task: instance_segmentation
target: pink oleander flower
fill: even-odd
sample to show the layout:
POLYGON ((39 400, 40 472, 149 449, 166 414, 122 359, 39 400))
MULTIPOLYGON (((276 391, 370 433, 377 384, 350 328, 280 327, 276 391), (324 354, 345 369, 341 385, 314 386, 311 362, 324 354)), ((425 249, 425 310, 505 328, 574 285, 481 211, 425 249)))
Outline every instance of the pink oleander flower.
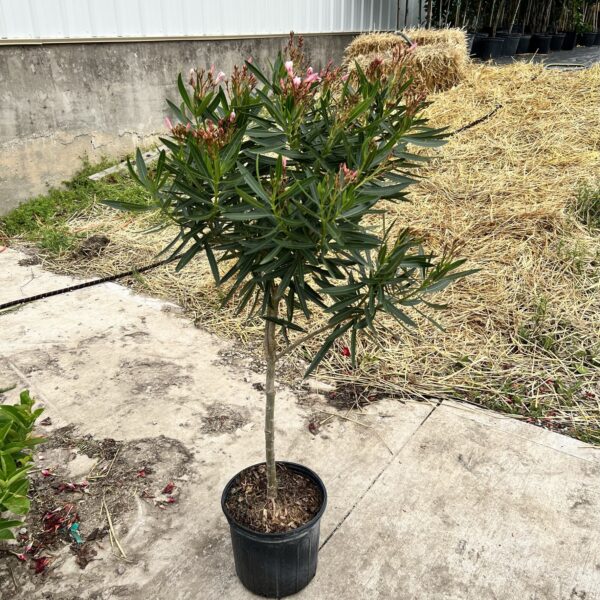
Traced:
POLYGON ((344 181, 347 182, 351 182, 355 180, 357 176, 358 172, 356 170, 352 170, 347 167, 346 163, 342 163, 340 166, 340 170, 343 174, 344 181))
POLYGON ((297 76, 293 78, 292 82, 294 86, 295 87, 299 87, 302 81, 300 77, 298 76, 297 76))
POLYGON ((226 77, 225 73, 221 71, 219 71, 215 79, 215 85, 217 85, 224 81, 226 77))
POLYGON ((304 79, 304 83, 309 84, 310 84, 314 82, 319 82, 321 81, 321 77, 316 73, 311 73, 304 79))
POLYGON ((287 72, 290 77, 293 77, 293 61, 286 61, 284 64, 285 68, 287 72))
POLYGON ((170 130, 174 129, 173 128, 173 125, 169 117, 165 117, 164 122, 165 126, 170 130))

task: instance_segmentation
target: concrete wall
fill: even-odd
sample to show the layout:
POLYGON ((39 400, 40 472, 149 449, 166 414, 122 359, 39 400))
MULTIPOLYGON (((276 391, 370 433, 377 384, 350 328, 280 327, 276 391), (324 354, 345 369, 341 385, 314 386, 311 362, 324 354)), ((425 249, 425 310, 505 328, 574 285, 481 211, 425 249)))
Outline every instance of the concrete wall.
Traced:
MULTIPOLYGON (((86 155, 93 161, 103 156, 119 157, 132 151, 138 145, 150 145, 164 130, 163 119, 167 112, 166 97, 177 100, 176 77, 179 72, 187 73, 191 67, 213 65, 227 73, 236 64, 251 56, 260 63, 274 57, 287 40, 280 37, 256 39, 70 44, 0 46, 0 214, 25 200, 63 182, 81 166, 81 157, 86 155)), ((305 45, 312 64, 318 66, 331 58, 338 63, 353 34, 306 36, 305 45)))

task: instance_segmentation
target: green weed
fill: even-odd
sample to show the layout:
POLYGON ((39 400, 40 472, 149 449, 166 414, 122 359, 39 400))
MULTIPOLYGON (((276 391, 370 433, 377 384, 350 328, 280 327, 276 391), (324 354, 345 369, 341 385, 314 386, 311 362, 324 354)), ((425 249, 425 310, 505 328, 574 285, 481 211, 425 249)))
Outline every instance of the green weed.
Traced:
POLYGON ((600 187, 593 188, 585 186, 581 189, 575 201, 572 206, 572 211, 578 220, 585 225, 591 230, 600 230, 600 187))

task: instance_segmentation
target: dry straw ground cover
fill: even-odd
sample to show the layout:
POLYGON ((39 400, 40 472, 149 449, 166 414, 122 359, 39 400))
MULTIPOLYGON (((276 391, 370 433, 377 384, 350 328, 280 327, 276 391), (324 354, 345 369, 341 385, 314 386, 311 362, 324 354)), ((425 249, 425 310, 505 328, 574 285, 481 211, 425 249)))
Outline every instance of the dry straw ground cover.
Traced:
MULTIPOLYGON (((436 125, 447 125, 452 132, 501 106, 490 119, 452 136, 433 161, 422 169, 423 180, 411 190, 412 202, 388 207, 390 216, 398 217, 398 226, 408 226, 422 234, 426 246, 438 252, 457 244, 481 271, 447 290, 442 299, 450 308, 436 316, 446 330, 402 331, 394 320, 382 321, 384 341, 378 345, 366 338, 359 343, 360 362, 353 370, 342 346, 334 349, 320 368, 319 376, 329 380, 360 383, 401 398, 456 398, 505 411, 538 424, 600 444, 600 233, 581 224, 572 211, 580 185, 598 183, 600 164, 600 66, 577 72, 554 72, 537 65, 518 63, 506 67, 470 66, 463 82, 453 89, 430 97, 429 115, 436 125)), ((181 303, 199 323, 223 336, 235 337, 259 352, 262 323, 244 323, 244 316, 214 309, 225 292, 215 289, 207 264, 200 260, 178 275, 169 266, 131 281, 139 290, 181 303)), ((173 232, 146 235, 141 232, 151 221, 96 206, 69 222, 77 233, 105 233, 112 242, 98 258, 78 260, 68 255, 52 264, 67 272, 109 274, 149 262, 173 232)), ((292 360, 296 364, 309 357, 314 347, 297 348, 292 360)), ((323 317, 315 315, 313 326, 323 317)))

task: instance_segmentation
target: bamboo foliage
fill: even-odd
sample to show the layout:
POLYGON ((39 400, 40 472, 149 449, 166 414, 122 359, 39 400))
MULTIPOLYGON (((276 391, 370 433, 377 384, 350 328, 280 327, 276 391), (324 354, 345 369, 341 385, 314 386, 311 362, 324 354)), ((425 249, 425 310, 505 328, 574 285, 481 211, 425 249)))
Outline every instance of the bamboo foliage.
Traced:
POLYGON ((429 0, 427 8, 427 27, 460 27, 475 31, 485 28, 494 33, 496 29, 506 30, 510 33, 517 24, 532 32, 557 31, 597 31, 599 26, 600 0, 490 0, 486 2, 482 0, 429 0))

